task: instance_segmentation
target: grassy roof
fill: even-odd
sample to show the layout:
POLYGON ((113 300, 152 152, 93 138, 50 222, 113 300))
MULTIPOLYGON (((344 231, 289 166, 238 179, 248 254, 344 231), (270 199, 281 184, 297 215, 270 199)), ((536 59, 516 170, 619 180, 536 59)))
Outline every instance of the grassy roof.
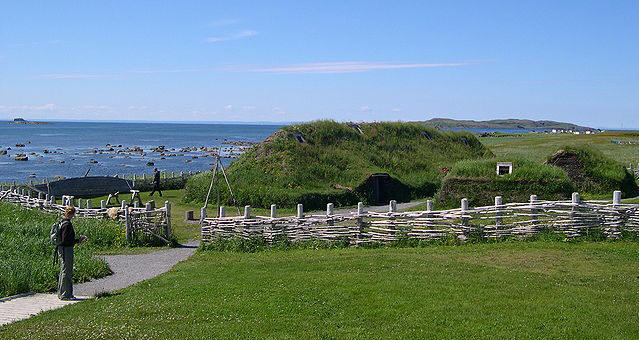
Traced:
POLYGON ((566 173, 560 168, 523 159, 513 158, 492 158, 494 159, 470 160, 460 161, 455 165, 445 178, 437 195, 437 204, 446 207, 458 207, 462 198, 468 198, 471 206, 493 205, 495 196, 502 196, 505 202, 526 202, 533 193, 540 199, 554 200, 569 198, 575 187, 566 173), (499 177, 496 172, 496 164, 503 161, 513 163, 513 172, 499 177))
POLYGON ((599 151, 586 147, 564 146, 558 151, 547 158, 546 163, 554 165, 563 169, 572 180, 579 191, 592 194, 609 195, 615 190, 621 190, 624 197, 629 197, 637 194, 638 188, 633 174, 628 171, 623 164, 609 158, 599 151))
MULTIPOLYGON (((287 205, 303 203, 320 206, 331 200, 339 204, 352 204, 358 200, 366 200, 365 195, 357 190, 372 173, 386 173, 409 188, 408 198, 423 197, 434 194, 443 177, 441 168, 450 167, 459 160, 480 158, 493 155, 471 133, 459 131, 442 131, 415 123, 400 123, 396 122, 347 124, 330 121, 319 121, 310 123, 286 126, 260 144, 254 147, 233 162, 228 169, 229 179, 241 203, 267 207, 271 203, 287 205), (334 189, 335 185, 354 189, 334 189)), ((207 173, 197 176, 187 184, 187 199, 203 201, 211 174, 207 173)))

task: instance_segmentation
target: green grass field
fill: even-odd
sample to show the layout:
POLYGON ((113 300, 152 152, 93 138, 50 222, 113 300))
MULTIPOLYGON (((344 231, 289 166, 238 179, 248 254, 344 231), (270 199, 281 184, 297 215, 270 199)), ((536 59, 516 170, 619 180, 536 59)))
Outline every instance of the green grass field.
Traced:
POLYGON ((497 157, 503 157, 522 158, 542 162, 550 155, 559 149, 564 146, 588 146, 598 150, 608 157, 628 166, 632 162, 635 166, 639 161, 639 145, 622 145, 612 144, 610 140, 639 140, 639 131, 607 131, 599 134, 585 135, 532 133, 520 134, 509 134, 500 136, 482 137, 479 140, 492 151, 497 157))
POLYGON ((123 290, 115 294, 48 312, 0 329, 0 339, 19 339, 152 338, 157 339, 192 338, 425 338, 488 339, 587 338, 626 339, 635 337, 639 329, 639 269, 639 244, 622 242, 582 243, 538 242, 506 242, 494 244, 408 248, 270 251, 251 254, 201 252, 164 275, 123 290))
MULTIPOLYGON (((53 252, 54 246, 50 244, 49 235, 51 225, 60 218, 55 215, 37 211, 21 209, 17 205, 0 202, 0 257, 0 297, 31 291, 47 291, 55 288, 56 284, 58 268, 53 262, 53 252)), ((83 234, 88 236, 88 242, 76 247, 76 255, 74 277, 75 282, 85 281, 91 278, 100 277, 111 274, 107 264, 93 257, 95 253, 103 250, 123 247, 125 242, 123 229, 118 225, 108 220, 74 219, 73 224, 78 236, 83 234)))

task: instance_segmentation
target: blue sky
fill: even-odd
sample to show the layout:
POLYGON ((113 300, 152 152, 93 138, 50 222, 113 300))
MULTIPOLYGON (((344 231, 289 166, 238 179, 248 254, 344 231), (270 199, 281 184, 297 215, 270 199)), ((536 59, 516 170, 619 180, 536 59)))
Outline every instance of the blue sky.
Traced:
POLYGON ((190 121, 303 121, 328 118, 339 120, 424 120, 435 117, 481 120, 503 118, 550 119, 608 128, 639 128, 639 1, 178 1, 120 1, 50 2, 6 1, 0 9, 0 118, 61 119, 190 121))

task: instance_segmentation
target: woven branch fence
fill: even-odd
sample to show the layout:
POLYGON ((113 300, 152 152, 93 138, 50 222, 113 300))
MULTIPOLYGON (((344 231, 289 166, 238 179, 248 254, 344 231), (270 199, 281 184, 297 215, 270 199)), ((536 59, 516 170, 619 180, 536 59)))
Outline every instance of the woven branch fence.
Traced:
POLYGON ((0 190, 0 200, 17 204, 28 209, 37 209, 58 214, 62 214, 67 206, 76 206, 76 216, 86 218, 95 218, 99 219, 108 218, 116 219, 125 225, 127 243, 130 242, 140 234, 152 236, 160 239, 169 244, 171 237, 171 204, 167 200, 164 207, 156 208, 153 201, 149 202, 143 207, 139 207, 136 201, 133 207, 128 207, 126 201, 121 201, 121 206, 108 208, 103 200, 100 208, 92 208, 89 200, 84 201, 68 196, 63 196, 59 205, 55 197, 42 194, 34 195, 30 190, 22 188, 2 188, 0 190))
MULTIPOLYGON (((251 216, 249 205, 245 207, 244 216, 225 217, 225 207, 220 207, 219 217, 212 218, 204 217, 201 221, 202 242, 206 243, 221 238, 239 237, 243 238, 262 237, 269 242, 284 237, 291 241, 316 240, 330 241, 348 239, 351 244, 398 241, 404 239, 430 240, 453 236, 465 241, 471 234, 486 238, 498 238, 506 236, 532 236, 544 230, 549 230, 573 238, 597 232, 609 238, 619 238, 624 232, 639 233, 639 204, 621 204, 621 192, 617 191, 613 195, 613 201, 582 201, 578 193, 574 193, 571 201, 542 201, 532 194, 530 202, 502 204, 502 197, 496 197, 494 206, 470 208, 467 199, 461 200, 461 208, 433 211, 433 201, 428 201, 426 211, 396 212, 396 201, 391 201, 388 212, 382 213, 365 211, 362 203, 358 204, 358 211, 343 215, 333 214, 333 204, 328 203, 326 213, 305 215, 302 206, 298 205, 297 216, 277 217, 276 207, 271 205, 271 216, 251 216)), ((207 216, 204 208, 202 216, 207 216)))

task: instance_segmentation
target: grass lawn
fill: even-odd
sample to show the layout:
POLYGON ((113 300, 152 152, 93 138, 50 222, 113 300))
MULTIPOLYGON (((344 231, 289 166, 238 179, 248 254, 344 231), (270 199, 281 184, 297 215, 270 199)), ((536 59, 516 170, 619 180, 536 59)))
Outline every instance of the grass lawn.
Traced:
MULTIPOLYGON (((10 203, 0 202, 0 273, 0 297, 32 291, 46 291, 56 287, 58 268, 53 262, 53 251, 55 247, 50 244, 49 235, 51 225, 58 220, 59 216, 38 211, 25 209, 10 203)), ((92 256, 99 252, 110 251, 123 248, 125 244, 124 229, 113 221, 75 218, 73 222, 77 235, 88 235, 88 242, 77 246, 75 251, 74 278, 75 282, 85 281, 91 278, 101 277, 111 273, 106 263, 92 256)))
POLYGON ((533 134, 529 133, 523 134, 511 134, 499 137, 492 136, 479 138, 481 142, 491 150, 497 157, 512 157, 529 159, 535 161, 544 161, 546 157, 552 154, 564 146, 580 146, 587 145, 602 152, 608 157, 628 166, 631 162, 636 165, 639 163, 639 145, 622 145, 612 144, 610 140, 631 140, 635 141, 639 140, 639 131, 607 131, 603 133, 590 135, 554 134, 533 134))
POLYGON ((411 248, 271 251, 252 254, 201 252, 164 275, 122 290, 116 294, 44 313, 28 320, 0 328, 0 339, 165 338, 453 338, 591 338, 624 339, 635 337, 639 331, 639 244, 627 242, 608 243, 504 242, 505 243, 411 248))

